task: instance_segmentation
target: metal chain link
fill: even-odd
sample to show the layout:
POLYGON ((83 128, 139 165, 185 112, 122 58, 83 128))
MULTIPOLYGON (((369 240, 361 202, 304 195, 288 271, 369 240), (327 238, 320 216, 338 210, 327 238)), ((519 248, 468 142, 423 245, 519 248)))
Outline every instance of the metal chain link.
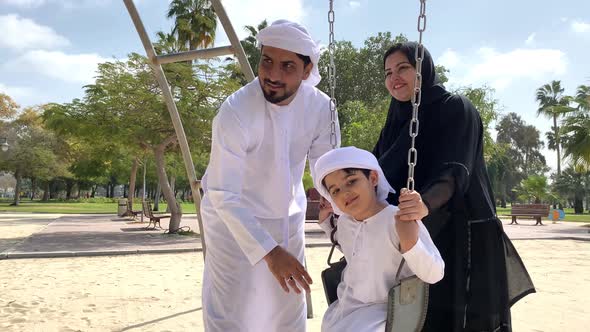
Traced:
POLYGON ((335 52, 334 24, 335 18, 335 13, 333 7, 334 0, 330 0, 329 2, 328 23, 329 21, 329 43, 328 48, 329 56, 328 77, 330 97, 331 126, 331 132, 330 141, 333 149, 337 148, 336 120, 336 100, 335 96, 336 78, 336 71, 334 58, 335 52))
POLYGON ((421 101, 422 95, 421 85, 422 81, 422 64, 424 57, 424 47, 422 43, 423 32, 426 30, 426 0, 420 0, 420 13, 418 17, 417 29, 419 33, 418 46, 415 53, 416 67, 416 76, 414 86, 414 92, 412 95, 412 102, 413 108, 412 117, 409 128, 409 132, 411 139, 411 146, 408 152, 408 169, 407 190, 414 190, 415 186, 414 173, 418 158, 418 152, 415 146, 415 140, 419 132, 419 127, 418 112, 421 101))

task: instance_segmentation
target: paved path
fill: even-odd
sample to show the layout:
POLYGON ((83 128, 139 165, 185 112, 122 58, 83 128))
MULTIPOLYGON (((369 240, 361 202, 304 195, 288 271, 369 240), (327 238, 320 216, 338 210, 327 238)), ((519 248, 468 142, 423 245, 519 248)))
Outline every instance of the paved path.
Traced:
MULTIPOLYGON (((121 218, 114 215, 95 214, 83 215, 35 214, 13 214, 0 214, 0 259, 114 255, 150 253, 166 253, 196 251, 203 250, 199 236, 185 236, 165 234, 169 220, 162 220, 162 230, 145 230, 147 223, 139 223, 128 218, 121 218)), ((527 224, 509 225, 506 220, 504 228, 511 239, 571 239, 590 240, 590 228, 584 227, 582 223, 565 222, 540 226, 534 226, 527 224)), ((316 223, 306 223, 306 247, 330 246, 329 240, 316 223)), ((181 225, 193 230, 197 229, 196 215, 184 215, 181 225)))

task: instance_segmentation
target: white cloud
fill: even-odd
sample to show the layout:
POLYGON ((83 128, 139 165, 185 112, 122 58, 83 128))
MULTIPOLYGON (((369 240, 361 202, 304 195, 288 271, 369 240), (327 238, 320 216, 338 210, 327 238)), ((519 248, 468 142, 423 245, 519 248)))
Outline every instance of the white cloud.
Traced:
POLYGON ((536 33, 531 33, 528 37, 525 42, 525 45, 530 46, 534 45, 536 36, 536 33))
POLYGON ((349 6, 354 9, 355 9, 361 6, 361 3, 358 1, 349 1, 349 6))
POLYGON ((37 8, 45 5, 52 4, 56 4, 64 8, 70 9, 83 7, 104 5, 112 2, 114 0, 0 0, 0 4, 4 4, 22 8, 26 9, 37 8))
POLYGON ((0 48, 5 48, 19 50, 29 49, 33 48, 40 49, 56 48, 69 45, 69 41, 64 37, 58 34, 50 27, 40 25, 29 19, 13 14, 0 16, 0 31, 2 31, 2 38, 0 38, 0 48))
POLYGON ((4 65, 4 70, 8 71, 25 72, 37 74, 61 80, 66 82, 88 84, 93 82, 96 72, 98 64, 109 60, 96 54, 76 54, 72 55, 57 51, 33 50, 35 51, 29 51, 4 65))
MULTIPOLYGON (((266 0, 251 0, 247 1, 239 0, 225 0, 223 3, 225 9, 239 38, 242 39, 248 36, 248 32, 245 31, 244 26, 247 25, 256 26, 265 19, 271 24, 274 20, 281 19, 286 19, 305 24, 305 15, 306 11, 303 6, 303 0, 288 1, 266 0)), ((216 46, 222 46, 229 43, 224 30, 220 22, 218 22, 216 46)))
POLYGON ((18 87, 8 86, 1 83, 0 84, 0 93, 3 93, 8 95, 9 96, 18 103, 19 99, 28 97, 33 95, 33 90, 29 88, 23 87, 18 87))
POLYGON ((587 23, 580 20, 573 20, 571 23, 571 28, 574 32, 581 33, 589 32, 590 30, 590 23, 587 23))
MULTIPOLYGON (((473 54, 463 56, 457 55, 456 58, 462 60, 456 62, 456 68, 450 72, 450 83, 460 85, 489 84, 497 90, 501 90, 520 80, 526 80, 543 81, 556 76, 563 75, 567 69, 567 58, 565 53, 560 50, 552 49, 515 49, 511 51, 503 52, 499 52, 495 49, 487 47, 482 47, 473 54)), ((447 56, 452 53, 444 52, 447 56)))
POLYGON ((444 51, 444 52, 438 59, 435 63, 442 65, 448 69, 454 68, 458 65, 460 60, 459 56, 456 52, 451 49, 448 49, 444 51))
POLYGON ((0 0, 0 3, 3 4, 11 5, 20 7, 25 8, 35 8, 43 5, 48 1, 46 0, 0 0))

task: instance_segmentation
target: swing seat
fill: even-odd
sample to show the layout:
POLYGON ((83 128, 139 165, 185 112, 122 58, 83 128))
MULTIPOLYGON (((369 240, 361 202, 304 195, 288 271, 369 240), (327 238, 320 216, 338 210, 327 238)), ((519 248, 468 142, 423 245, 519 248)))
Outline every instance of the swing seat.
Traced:
POLYGON ((401 280, 399 284, 391 288, 388 295, 388 308, 385 332, 398 332, 400 331, 417 332, 421 331, 425 323, 428 306, 429 286, 415 275, 401 280))

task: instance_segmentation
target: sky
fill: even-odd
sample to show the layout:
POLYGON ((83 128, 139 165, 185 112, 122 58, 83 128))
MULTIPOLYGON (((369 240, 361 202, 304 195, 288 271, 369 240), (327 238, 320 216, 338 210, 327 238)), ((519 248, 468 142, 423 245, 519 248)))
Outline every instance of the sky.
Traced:
MULTIPOLYGON (((486 85, 494 88, 503 115, 513 111, 541 131, 543 140, 551 125, 551 120, 536 115, 538 105, 535 101, 535 89, 552 80, 560 80, 567 94, 574 94, 577 86, 590 83, 590 0, 493 0, 427 0, 426 5, 427 25, 423 40, 437 63, 450 69, 448 87, 470 86, 475 87, 486 85)), ((131 52, 145 53, 122 0, 0 0, 0 92, 8 94, 22 107, 51 102, 69 102, 74 98, 83 97, 83 86, 92 83, 98 63, 115 59, 123 59, 131 52)), ((418 0, 335 0, 335 40, 348 40, 360 48, 366 38, 389 30, 394 35, 402 33, 412 40, 417 39, 418 0)), ((264 19, 271 21, 282 18, 298 21, 307 26, 314 39, 325 45, 328 41, 328 0, 221 0, 240 38, 246 37, 245 25, 256 25, 264 19)), ((165 17, 170 0, 134 0, 151 38, 158 31, 170 32, 173 22, 165 17)), ((215 44, 219 46, 229 44, 220 23, 215 44)), ((555 152, 544 149, 548 165, 556 169, 555 152)))

